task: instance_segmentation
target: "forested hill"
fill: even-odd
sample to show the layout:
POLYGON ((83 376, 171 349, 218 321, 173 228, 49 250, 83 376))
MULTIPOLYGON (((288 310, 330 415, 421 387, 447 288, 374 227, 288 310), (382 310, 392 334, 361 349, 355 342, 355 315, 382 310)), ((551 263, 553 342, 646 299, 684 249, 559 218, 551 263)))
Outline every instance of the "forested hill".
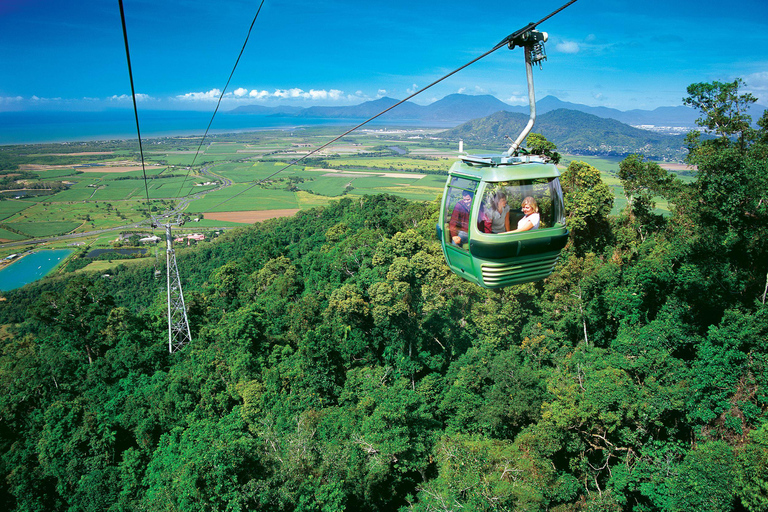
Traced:
MULTIPOLYGON (((537 116, 535 130, 557 145, 560 151, 575 154, 624 156, 635 153, 658 159, 664 158, 681 161, 687 153, 683 137, 667 135, 631 127, 618 121, 568 109, 557 109, 537 116)), ((469 121, 453 129, 442 132, 440 136, 455 140, 462 139, 467 143, 495 147, 509 145, 508 136, 514 140, 528 121, 528 115, 501 111, 486 117, 469 121)))
POLYGON ((765 295, 768 264, 768 116, 763 116, 756 131, 747 123, 721 123, 717 140, 691 141, 695 180, 682 184, 653 163, 634 155, 621 162, 618 174, 628 204, 618 217, 609 216, 614 198, 597 169, 574 160, 561 176, 570 239, 553 274, 544 281, 490 292, 450 274, 434 236, 439 204, 412 202, 386 195, 351 198, 226 234, 212 243, 177 249, 193 339, 182 351, 168 355, 165 293, 150 267, 116 267, 113 279, 83 272, 6 292, 0 304, 0 502, 5 510, 145 511, 426 511, 442 510, 568 512, 615 511, 765 511, 768 507, 768 314, 765 295), (670 217, 655 216, 653 200, 662 197, 671 207, 670 217))

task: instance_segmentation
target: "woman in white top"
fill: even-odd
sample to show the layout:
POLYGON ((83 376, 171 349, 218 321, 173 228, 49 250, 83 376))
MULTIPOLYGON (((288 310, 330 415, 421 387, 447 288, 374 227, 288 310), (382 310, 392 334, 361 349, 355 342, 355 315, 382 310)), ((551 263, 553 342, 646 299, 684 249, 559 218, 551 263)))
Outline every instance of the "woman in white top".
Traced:
POLYGON ((523 199, 521 208, 523 212, 524 216, 518 223, 518 228, 511 232, 520 232, 539 228, 540 218, 539 209, 536 200, 530 196, 523 199))

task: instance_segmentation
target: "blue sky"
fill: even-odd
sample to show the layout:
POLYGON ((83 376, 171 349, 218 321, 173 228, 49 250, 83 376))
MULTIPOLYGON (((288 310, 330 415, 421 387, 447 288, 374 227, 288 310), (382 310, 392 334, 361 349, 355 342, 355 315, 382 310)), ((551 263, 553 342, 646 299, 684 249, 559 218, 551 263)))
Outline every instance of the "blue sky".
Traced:
MULTIPOLYGON (((558 8, 565 0, 531 2, 427 0, 415 1, 393 0, 266 0, 221 108, 226 110, 242 104, 314 106, 354 104, 384 96, 400 99, 490 49, 506 35, 558 8)), ((580 0, 538 28, 551 34, 547 45, 548 61, 535 74, 537 98, 552 94, 565 101, 629 110, 681 104, 689 83, 744 78, 748 90, 768 106, 768 3, 763 0, 663 0, 628 1, 580 0)), ((130 89, 117 0, 1 0, 0 9, 0 111, 39 110, 100 110, 130 106, 130 89)), ((134 77, 141 109, 212 110, 233 66, 260 1, 254 0, 124 0, 134 77)), ((525 104, 526 94, 522 51, 501 49, 415 99, 424 105, 451 93, 491 94, 510 104, 525 104)))

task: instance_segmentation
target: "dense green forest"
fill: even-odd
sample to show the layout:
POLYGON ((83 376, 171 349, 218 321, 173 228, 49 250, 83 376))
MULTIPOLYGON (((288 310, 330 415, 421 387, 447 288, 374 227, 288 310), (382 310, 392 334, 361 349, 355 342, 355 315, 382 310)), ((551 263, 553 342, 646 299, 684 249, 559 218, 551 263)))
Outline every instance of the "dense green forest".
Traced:
POLYGON ((216 241, 177 252, 194 340, 181 351, 168 355, 164 291, 150 268, 118 267, 111 279, 85 274, 48 280, 8 293, 0 305, 0 385, 0 501, 6 510, 41 511, 225 510, 310 511, 372 510, 667 511, 768 510, 768 308, 765 304, 768 257, 768 113, 754 127, 735 105, 751 100, 734 84, 694 84, 687 92, 714 137, 689 136, 690 162, 699 168, 694 182, 683 184, 640 156, 628 156, 619 167, 628 205, 619 216, 609 216, 613 198, 596 168, 574 161, 562 175, 571 239, 555 272, 545 281, 491 292, 467 283, 449 272, 434 236, 438 206, 385 195, 348 199, 222 235, 216 241), (664 218, 653 213, 657 198, 668 200, 673 214, 664 218))

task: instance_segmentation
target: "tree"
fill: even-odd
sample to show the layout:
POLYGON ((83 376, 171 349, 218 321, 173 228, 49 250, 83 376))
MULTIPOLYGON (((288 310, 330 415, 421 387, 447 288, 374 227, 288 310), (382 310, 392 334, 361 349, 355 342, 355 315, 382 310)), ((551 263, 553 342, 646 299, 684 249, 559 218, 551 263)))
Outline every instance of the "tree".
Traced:
POLYGON ((765 113, 759 122, 760 130, 756 131, 749 125, 751 118, 745 111, 756 99, 750 94, 739 94, 739 87, 744 85, 740 78, 731 83, 718 82, 694 84, 688 88, 689 96, 684 102, 701 110, 702 116, 697 122, 720 137, 713 140, 702 140, 697 131, 689 135, 689 163, 697 166, 696 180, 686 193, 687 199, 686 210, 693 218, 699 241, 697 249, 708 268, 707 273, 720 281, 725 289, 734 290, 748 302, 765 289, 760 283, 766 275, 768 264, 764 257, 768 250, 768 148, 765 143, 768 120, 765 113))
POLYGON ((98 357, 104 354, 106 340, 99 331, 114 303, 114 299, 108 294, 104 292, 104 285, 99 281, 93 281, 84 275, 78 275, 67 283, 63 293, 50 292, 42 294, 33 311, 33 317, 47 324, 52 324, 57 333, 77 350, 82 351, 90 365, 98 357))
POLYGON ((528 135, 526 143, 531 153, 534 154, 549 157, 554 164, 558 164, 561 158, 560 154, 556 152, 557 146, 548 140, 543 135, 536 133, 532 133, 528 135))
POLYGON ((740 87, 745 85, 741 77, 731 82, 725 83, 716 81, 709 83, 698 83, 692 84, 686 89, 689 96, 683 99, 684 104, 700 110, 703 116, 696 120, 697 124, 718 135, 725 140, 733 136, 737 137, 740 150, 744 151, 752 130, 750 129, 751 117, 747 113, 749 106, 758 100, 750 93, 738 94, 740 87))
POLYGON ((675 512, 699 511, 716 512, 731 512, 735 496, 734 481, 736 459, 732 448, 722 441, 715 441, 701 445, 687 454, 683 462, 680 466, 678 474, 672 479, 672 501, 670 509, 675 512))
POLYGON ((602 181, 599 170, 584 162, 572 161, 566 171, 562 172, 561 181, 564 194, 565 208, 567 215, 566 222, 571 232, 571 241, 579 254, 592 250, 599 250, 607 244, 610 236, 610 230, 607 217, 613 206, 613 195, 611 191, 602 181))

